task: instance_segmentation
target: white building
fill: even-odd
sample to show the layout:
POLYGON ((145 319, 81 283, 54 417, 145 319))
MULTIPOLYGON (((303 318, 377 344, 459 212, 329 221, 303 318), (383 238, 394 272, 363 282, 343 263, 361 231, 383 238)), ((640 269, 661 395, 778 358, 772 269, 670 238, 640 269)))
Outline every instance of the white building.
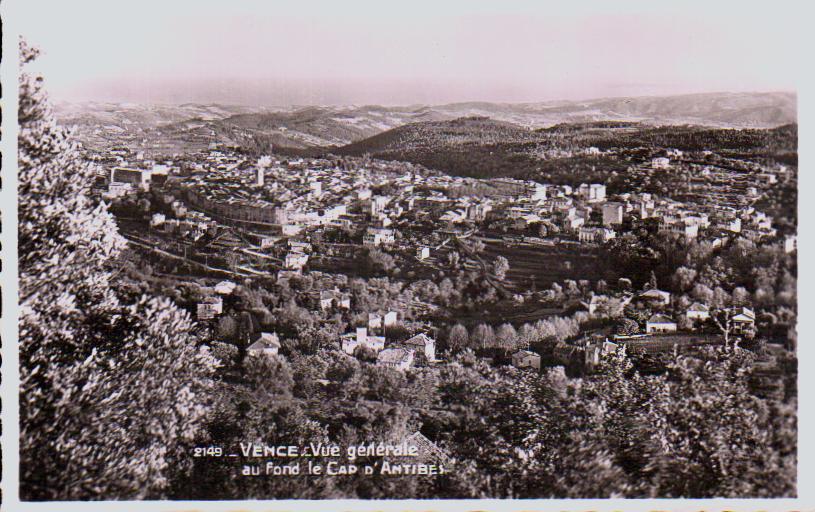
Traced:
POLYGON ((709 308, 707 305, 697 302, 691 304, 686 311, 686 319, 694 321, 702 321, 706 320, 710 318, 710 313, 709 308))
POLYGON ((381 352, 384 348, 385 338, 381 336, 373 336, 369 335, 366 327, 360 327, 356 329, 355 334, 347 334, 341 337, 341 349, 352 356, 357 347, 364 346, 376 352, 381 352))
POLYGON ((794 235, 790 235, 785 237, 784 244, 784 250, 786 253, 790 253, 794 252, 797 248, 797 237, 794 235))
POLYGON ((724 229, 736 233, 740 233, 742 228, 742 224, 741 219, 737 217, 737 218, 731 220, 725 223, 724 229))
POLYGON ((130 194, 134 190, 132 185, 128 183, 122 183, 112 182, 108 184, 108 188, 104 195, 105 198, 109 198, 111 199, 121 197, 130 194))
POLYGON ((585 223, 585 219, 581 217, 575 216, 567 216, 562 219, 561 225, 562 229, 568 231, 573 232, 577 230, 585 223))
POLYGON ((181 202, 176 200, 171 204, 171 208, 173 212, 176 217, 181 218, 185 217, 187 213, 187 207, 181 202))
POLYGON ((287 242, 288 246, 292 252, 304 253, 308 253, 312 252, 312 247, 311 243, 302 241, 294 240, 289 239, 287 242))
POLYGON ((377 364, 383 366, 401 370, 407 369, 412 365, 414 358, 414 351, 402 348, 388 348, 380 352, 377 358, 377 364))
POLYGON ((154 213, 151 218, 150 225, 152 227, 157 227, 162 225, 166 221, 166 217, 164 214, 158 213, 154 213))
POLYGON ((584 227, 579 227, 578 236, 579 241, 583 243, 604 243, 616 237, 616 232, 611 229, 603 227, 584 227))
POLYGON ((592 202, 604 201, 606 196, 606 186, 603 184, 581 184, 578 189, 578 195, 581 199, 592 202))
POLYGON ((315 198, 321 197, 322 193, 322 182, 315 180, 309 182, 310 195, 315 198))
POLYGON ((547 196, 547 189, 546 185, 541 184, 537 183, 533 183, 531 186, 530 195, 531 200, 535 201, 540 200, 545 200, 547 196))
MULTIPOLYGON (((606 340, 597 340, 595 341, 589 341, 585 348, 585 356, 584 361, 587 366, 591 367, 599 365, 602 358, 607 355, 614 354, 617 350, 619 345, 613 342, 606 340)), ((625 349, 625 345, 623 344, 623 350, 625 349)))
POLYGON ((211 319, 223 312, 223 301, 221 297, 206 297, 202 302, 197 305, 197 318, 201 320, 206 320, 211 319))
POLYGON ((369 313, 368 318, 367 325, 368 329, 377 329, 382 327, 382 317, 378 314, 373 313, 369 313))
POLYGON ((662 306, 667 306, 670 304, 671 296, 670 292, 660 290, 656 289, 649 289, 639 294, 638 298, 641 300, 662 306))
POLYGON ((398 315, 396 311, 388 311, 383 317, 383 324, 386 328, 394 325, 398 322, 398 315))
POLYGON ((486 219, 486 215, 492 210, 492 205, 488 203, 478 203, 467 206, 467 219, 474 221, 482 221, 486 219))
POLYGON ((270 355, 277 355, 281 346, 277 333, 261 333, 260 337, 246 349, 247 355, 251 356, 270 355))
POLYGON ((619 203, 607 203, 602 206, 602 211, 603 225, 608 226, 623 224, 623 205, 619 203))
POLYGON ((272 163, 272 158, 268 155, 264 155, 259 158, 257 162, 257 169, 256 174, 255 185, 262 187, 265 182, 265 169, 269 167, 272 163))
POLYGON ((383 212, 390 200, 390 198, 386 196, 381 196, 377 195, 371 197, 371 207, 370 212, 371 216, 376 216, 380 213, 383 212))
POLYGON ((603 184, 591 184, 589 188, 589 201, 604 201, 606 197, 606 186, 603 184))
MULTIPOLYGON (((125 183, 130 184, 135 188, 139 188, 143 190, 149 190, 153 173, 153 169, 138 169, 122 167, 115 167, 111 169, 111 173, 109 183, 125 183)), ((166 175, 166 171, 162 174, 166 175)))
POLYGON ((665 157, 657 157, 652 159, 651 164, 652 169, 668 169, 670 166, 670 159, 665 157))
POLYGON ((670 318, 665 315, 660 314, 656 314, 651 316, 646 323, 646 333, 669 333, 677 331, 677 324, 670 318))
POLYGON ((384 244, 392 244, 395 240, 394 230, 390 229, 384 228, 369 227, 363 238, 363 245, 370 246, 378 246, 384 244))
POLYGON ((284 267, 289 270, 301 270, 306 264, 308 262, 309 256, 306 254, 298 252, 290 252, 285 255, 284 267))
POLYGON ((401 343, 406 346, 406 348, 415 350, 424 354, 424 355, 428 361, 435 361, 435 349, 436 343, 434 339, 422 333, 416 335, 401 343))
POLYGON ((320 292, 320 308, 323 310, 328 310, 335 306, 342 309, 350 309, 351 298, 349 293, 343 293, 336 287, 332 290, 324 290, 320 292))
POLYGON ((520 350, 512 355, 512 365, 518 368, 532 368, 539 371, 541 364, 541 358, 539 354, 526 350, 520 350))
POLYGON ((298 224, 282 224, 281 227, 282 234, 285 236, 293 236, 299 234, 302 230, 302 226, 298 224))
POLYGON ((732 310, 733 315, 731 318, 733 332, 737 334, 745 334, 748 332, 753 330, 755 326, 755 314, 752 309, 745 307, 737 307, 732 310))
POLYGON ((263 237, 262 239, 261 237, 260 245, 261 249, 267 249, 272 247, 281 239, 274 237, 263 237))
POLYGON ((223 295, 229 295, 233 293, 237 285, 231 281, 225 280, 218 283, 214 288, 216 293, 223 295))
POLYGON ((660 231, 664 233, 669 233, 680 236, 688 240, 694 239, 698 237, 699 224, 697 224, 682 222, 675 222, 661 226, 660 231))

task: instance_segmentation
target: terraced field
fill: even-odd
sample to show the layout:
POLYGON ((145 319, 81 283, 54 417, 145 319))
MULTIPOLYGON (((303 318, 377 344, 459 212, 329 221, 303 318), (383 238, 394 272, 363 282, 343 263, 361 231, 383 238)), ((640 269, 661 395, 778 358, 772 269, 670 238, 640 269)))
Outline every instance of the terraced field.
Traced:
POLYGON ((560 283, 568 279, 578 280, 583 279, 594 281, 605 278, 605 266, 600 263, 596 254, 585 248, 567 248, 560 246, 551 247, 526 245, 509 245, 499 240, 484 238, 485 250, 482 256, 486 261, 492 261, 499 255, 507 258, 510 268, 506 278, 508 288, 515 291, 525 291, 530 289, 533 279, 537 289, 547 288, 556 282, 560 283))

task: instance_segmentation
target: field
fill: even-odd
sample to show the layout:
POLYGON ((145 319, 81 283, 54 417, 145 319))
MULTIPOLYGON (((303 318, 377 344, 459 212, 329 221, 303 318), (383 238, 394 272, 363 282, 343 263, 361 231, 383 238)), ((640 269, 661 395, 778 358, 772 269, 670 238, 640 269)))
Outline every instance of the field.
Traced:
POLYGON ((508 259, 510 269, 507 274, 506 284, 509 289, 518 292, 536 289, 540 290, 550 287, 553 282, 562 284, 564 280, 571 279, 575 280, 584 279, 594 281, 605 278, 604 266, 599 263, 597 255, 588 249, 557 246, 534 246, 526 244, 508 244, 498 239, 483 239, 486 248, 482 256, 484 260, 490 262, 500 255, 508 259))
POLYGON ((680 333, 682 334, 668 334, 654 335, 649 337, 627 340, 623 342, 628 349, 638 349, 650 354, 652 353, 669 352, 673 350, 675 346, 679 349, 684 351, 696 347, 710 345, 718 345, 722 343, 722 337, 717 335, 695 334, 680 333))

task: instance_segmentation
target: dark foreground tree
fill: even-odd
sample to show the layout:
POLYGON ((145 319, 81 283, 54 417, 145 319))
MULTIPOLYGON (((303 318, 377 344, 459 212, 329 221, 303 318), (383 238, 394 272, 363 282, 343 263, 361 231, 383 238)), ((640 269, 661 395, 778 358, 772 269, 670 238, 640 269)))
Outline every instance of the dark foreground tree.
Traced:
POLYGON ((89 193, 96 171, 83 161, 65 131, 56 125, 41 86, 42 79, 24 72, 25 67, 37 54, 21 42, 21 59, 18 152, 19 178, 20 382, 20 492, 23 500, 133 499, 162 496, 169 468, 190 459, 182 455, 206 409, 208 378, 214 360, 197 345, 189 315, 177 309, 168 299, 143 296, 135 303, 123 303, 111 269, 125 244, 104 204, 94 204, 89 193))

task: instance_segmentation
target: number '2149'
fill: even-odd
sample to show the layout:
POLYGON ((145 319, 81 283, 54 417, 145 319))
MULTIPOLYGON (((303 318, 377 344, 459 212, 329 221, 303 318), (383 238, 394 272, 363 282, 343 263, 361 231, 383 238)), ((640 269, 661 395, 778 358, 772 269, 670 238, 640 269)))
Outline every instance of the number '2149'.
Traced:
POLYGON ((194 457, 219 457, 223 456, 223 450, 221 447, 213 446, 207 447, 198 447, 194 448, 194 457))

